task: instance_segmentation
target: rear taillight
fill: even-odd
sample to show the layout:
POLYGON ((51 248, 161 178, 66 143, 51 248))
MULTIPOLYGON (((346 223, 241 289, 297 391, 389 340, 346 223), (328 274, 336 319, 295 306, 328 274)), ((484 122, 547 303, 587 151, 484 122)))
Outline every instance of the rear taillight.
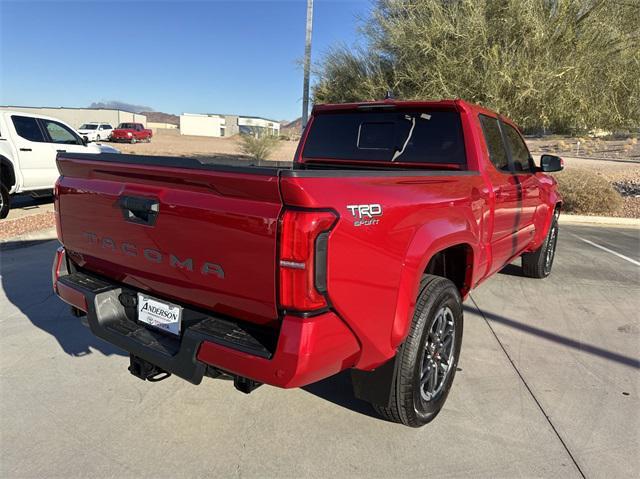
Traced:
POLYGON ((338 217, 334 213, 326 211, 307 211, 287 210, 282 216, 280 222, 280 307, 291 310, 305 312, 327 308, 327 301, 325 297, 326 289, 327 259, 327 242, 329 231, 338 217))
POLYGON ((54 211, 56 228, 56 232, 58 240, 62 243, 61 219, 60 216, 60 186, 59 184, 60 180, 60 176, 56 181, 54 187, 54 211))
POLYGON ((68 270, 66 260, 66 253, 65 248, 61 246, 57 250, 54 259, 52 267, 52 286, 56 294, 57 292, 57 282, 60 277, 68 274, 68 270))

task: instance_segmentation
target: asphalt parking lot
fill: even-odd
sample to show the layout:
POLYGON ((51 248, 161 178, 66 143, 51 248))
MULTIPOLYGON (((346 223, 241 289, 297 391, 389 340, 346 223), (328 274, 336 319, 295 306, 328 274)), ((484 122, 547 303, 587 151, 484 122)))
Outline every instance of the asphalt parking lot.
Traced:
POLYGON ((639 477, 640 466, 640 230, 564 225, 561 230, 553 276, 545 280, 522 278, 519 267, 511 265, 473 292, 466 304, 464 341, 458 374, 446 407, 435 421, 419 431, 384 422, 351 394, 348 374, 342 374, 302 389, 286 391, 264 386, 247 396, 235 391, 229 381, 206 380, 198 388, 173 377, 157 384, 143 382, 127 373, 128 356, 92 336, 50 291, 50 264, 57 242, 6 243, 0 251, 0 326, 0 477, 310 477, 427 477, 639 477))

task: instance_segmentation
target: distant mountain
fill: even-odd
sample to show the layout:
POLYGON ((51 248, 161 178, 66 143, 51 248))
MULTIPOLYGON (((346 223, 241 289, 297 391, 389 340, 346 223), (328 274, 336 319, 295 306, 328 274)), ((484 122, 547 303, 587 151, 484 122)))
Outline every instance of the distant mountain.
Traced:
POLYGON ((179 120, 179 116, 171 114, 161 112, 151 111, 141 111, 140 113, 146 116, 148 122, 167 123, 177 125, 181 122, 179 120))
POLYGON ((113 101, 95 102, 91 103, 90 108, 116 109, 136 113, 140 113, 144 111, 154 111, 151 107, 141 105, 137 105, 131 104, 124 102, 112 100, 113 101))
POLYGON ((302 122, 302 117, 295 120, 287 123, 281 123, 280 133, 283 135, 288 135, 293 136, 301 134, 302 122))
POLYGON ((302 118, 300 117, 292 121, 282 125, 285 128, 294 128, 301 129, 302 125, 302 118))

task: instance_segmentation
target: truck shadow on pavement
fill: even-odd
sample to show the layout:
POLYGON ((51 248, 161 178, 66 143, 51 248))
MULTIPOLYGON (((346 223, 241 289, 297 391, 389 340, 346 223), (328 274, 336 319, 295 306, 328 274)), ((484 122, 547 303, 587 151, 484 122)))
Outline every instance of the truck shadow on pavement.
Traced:
MULTIPOLYGON (((105 355, 125 355, 124 352, 95 337, 88 328, 82 325, 80 319, 71 315, 69 307, 53 293, 51 285, 51 264, 56 250, 59 244, 54 240, 38 240, 36 241, 18 241, 3 243, 0 247, 0 279, 3 292, 9 302, 15 306, 33 325, 54 337, 66 354, 73 356, 85 356, 97 350, 105 355)), ((4 317, 8 313, 2 311, 4 317)))
POLYGON ((502 270, 498 271, 499 274, 508 275, 508 276, 525 277, 525 276, 521 267, 514 264, 507 264, 502 270))
POLYGON ((467 305, 463 305, 464 313, 480 314, 489 324, 496 323, 533 335, 545 340, 554 342, 580 351, 586 353, 636 369, 640 369, 640 360, 598 347, 594 345, 576 340, 566 336, 560 335, 550 331, 505 317, 482 309, 467 305))

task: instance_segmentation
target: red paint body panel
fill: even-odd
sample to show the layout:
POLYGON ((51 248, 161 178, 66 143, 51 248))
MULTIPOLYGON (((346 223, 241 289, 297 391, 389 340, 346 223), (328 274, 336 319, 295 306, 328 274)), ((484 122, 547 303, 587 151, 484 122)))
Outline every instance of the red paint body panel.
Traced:
MULTIPOLYGON (((354 331, 364 347, 357 367, 367 369, 377 366, 394 355, 397 347, 406 335, 410 315, 414 307, 419 279, 429 259, 434 253, 456 244, 468 244, 474 248, 478 245, 483 214, 487 206, 487 199, 480 194, 484 181, 480 175, 465 176, 369 177, 331 178, 331 188, 327 187, 328 178, 283 178, 281 187, 284 203, 288 205, 316 208, 334 208, 340 216, 329 237, 328 294, 336 311, 354 331), (383 215, 376 227, 357 227, 347 205, 378 202, 382 197, 383 215), (472 200, 469 193, 475 190, 477 199, 472 200)), ((478 262, 482 260, 482 254, 480 250, 474 256, 478 262)))
POLYGON ((76 263, 83 268, 150 293, 249 321, 267 323, 277 319, 275 284, 276 270, 275 262, 277 222, 281 208, 277 178, 263 175, 235 174, 205 170, 182 170, 159 167, 150 168, 138 165, 59 159, 58 207, 61 212, 62 241, 76 263), (154 226, 146 226, 125 221, 117 199, 122 196, 158 199, 160 213, 154 226), (204 263, 219 265, 224 273, 224 279, 214 274, 202 274, 204 263), (171 263, 172 256, 180 262, 192 259, 192 270, 171 263))
MULTIPOLYGON (((77 266, 156 296, 280 330, 274 358, 265 359, 210 342, 201 343, 198 360, 235 374, 282 387, 295 387, 313 382, 350 367, 370 370, 391 359, 408 334, 420 280, 432 256, 452 246, 463 247, 467 257, 463 295, 522 252, 535 250, 545 239, 554 211, 561 202, 554 179, 544 174, 504 173, 491 164, 479 118, 480 113, 512 123, 485 109, 457 100, 438 102, 382 102, 399 109, 449 109, 460 113, 467 164, 448 169, 426 164, 394 165, 378 172, 356 165, 346 170, 304 169, 312 163, 303 158, 304 143, 314 125, 312 116, 296 153, 294 170, 253 171, 246 169, 197 169, 163 166, 148 167, 132 156, 130 162, 92 161, 88 158, 60 157, 57 205, 59 237, 77 266), (326 269, 327 309, 302 319, 278 304, 280 220, 287 209, 330 212, 337 217, 328 234, 326 269), (125 221, 117 200, 123 195, 159 199, 158 223, 150 227, 125 221), (224 272, 224 277, 204 275, 194 266, 193 271, 170 265, 171 254, 183 261, 190 257, 195 265, 215 262, 224 272), (375 225, 359 226, 350 205, 380 205, 381 213, 375 225), (160 254, 159 261, 150 261, 144 254, 148 248, 160 254)), ((361 104, 315 106, 314 115, 359 108, 361 104)), ((304 267, 311 267, 301 259, 294 258, 304 267)))
POLYGON ((342 321, 332 312, 306 319, 288 315, 283 318, 277 349, 272 359, 261 358, 209 342, 203 342, 197 355, 197 359, 226 371, 268 384, 286 388, 300 387, 323 379, 353 366, 359 353, 359 345, 355 337, 342 321))

